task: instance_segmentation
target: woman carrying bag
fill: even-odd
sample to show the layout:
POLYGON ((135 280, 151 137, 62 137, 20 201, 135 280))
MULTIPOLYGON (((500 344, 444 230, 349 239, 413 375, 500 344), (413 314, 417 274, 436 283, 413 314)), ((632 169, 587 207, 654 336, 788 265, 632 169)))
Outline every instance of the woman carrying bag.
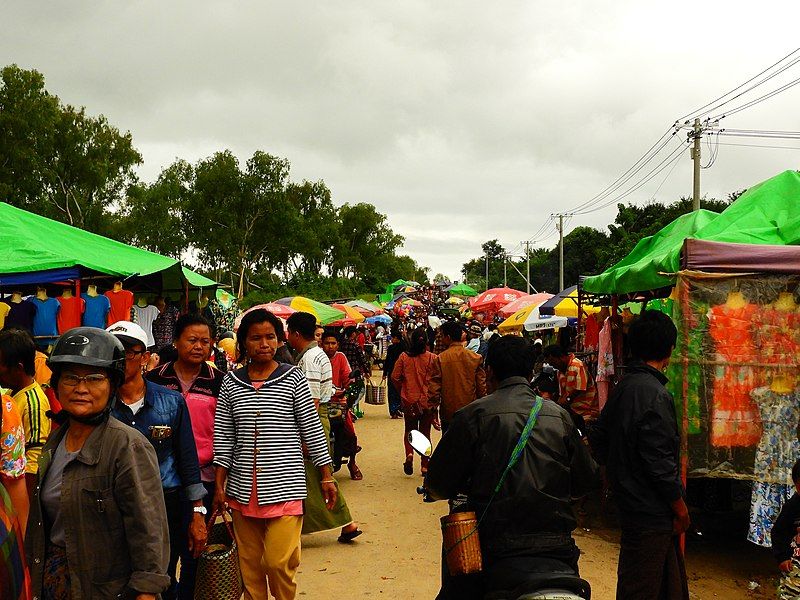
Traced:
MULTIPOLYGON (((413 450, 408 440, 408 434, 416 429, 429 438, 431 428, 437 412, 428 404, 428 385, 431 377, 433 364, 436 359, 435 355, 427 350, 427 335, 424 328, 417 328, 412 332, 409 350, 401 354, 394 367, 391 376, 391 382, 399 391, 405 423, 404 444, 406 458, 403 467, 405 474, 413 475, 413 450)), ((428 457, 421 457, 421 474, 426 475, 428 466, 428 457)))
POLYGON ((292 600, 296 594, 295 576, 300 562, 300 539, 303 521, 303 502, 307 496, 303 446, 321 475, 321 493, 329 510, 335 505, 338 493, 330 468, 331 461, 325 436, 306 378, 297 367, 276 362, 275 355, 283 330, 282 322, 270 312, 260 309, 245 314, 238 331, 239 352, 246 365, 227 374, 221 388, 215 417, 214 438, 214 461, 216 468, 215 512, 224 510, 227 504, 233 511, 233 527, 247 600, 267 600, 270 593, 278 600, 292 600))

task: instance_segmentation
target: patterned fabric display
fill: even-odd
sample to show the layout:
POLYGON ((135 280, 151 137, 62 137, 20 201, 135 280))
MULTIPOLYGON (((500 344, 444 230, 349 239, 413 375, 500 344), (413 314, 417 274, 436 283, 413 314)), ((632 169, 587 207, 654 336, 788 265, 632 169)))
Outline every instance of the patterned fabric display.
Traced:
POLYGON ((763 427, 763 432, 756 452, 754 474, 757 480, 753 482, 748 540, 756 544, 767 547, 771 546, 771 528, 783 505, 793 494, 794 488, 790 480, 791 468, 800 456, 800 444, 796 433, 800 415, 799 396, 795 391, 790 394, 779 394, 766 387, 754 389, 751 395, 760 410, 763 427))

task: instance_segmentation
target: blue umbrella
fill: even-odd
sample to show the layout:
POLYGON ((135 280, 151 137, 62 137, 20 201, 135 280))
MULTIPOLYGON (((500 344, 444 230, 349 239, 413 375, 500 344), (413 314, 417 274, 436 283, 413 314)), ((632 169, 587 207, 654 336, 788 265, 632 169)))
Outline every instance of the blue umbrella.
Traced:
POLYGON ((377 315, 370 317, 366 318, 366 322, 374 325, 377 324, 392 324, 392 318, 386 315, 377 315))

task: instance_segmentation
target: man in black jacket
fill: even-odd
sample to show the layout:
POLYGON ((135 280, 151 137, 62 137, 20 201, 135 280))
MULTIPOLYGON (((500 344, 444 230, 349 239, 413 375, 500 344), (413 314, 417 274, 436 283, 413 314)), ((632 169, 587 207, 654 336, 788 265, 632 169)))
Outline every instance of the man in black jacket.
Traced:
MULTIPOLYGON (((448 499, 466 493, 469 510, 474 510, 481 519, 479 529, 485 572, 499 558, 522 555, 556 559, 570 565, 577 572, 579 551, 571 535, 577 524, 569 500, 586 494, 597 480, 597 468, 567 412, 554 402, 544 400, 531 434, 518 462, 511 470, 496 495, 495 491, 534 406, 536 395, 529 384, 533 363, 533 351, 521 337, 505 336, 490 344, 486 361, 488 377, 495 386, 496 392, 472 402, 457 412, 431 459, 425 485, 432 499, 448 499)), ((482 598, 482 581, 471 581, 466 586, 445 574, 440 598, 482 598)))
POLYGON ((677 331, 670 318, 658 311, 645 311, 629 326, 628 343, 634 360, 628 367, 624 378, 616 388, 589 435, 596 459, 607 466, 607 474, 618 506, 622 530, 618 575, 617 598, 624 600, 688 600, 688 585, 678 538, 690 524, 679 467, 680 439, 673 398, 665 388, 667 379, 664 375, 677 339, 677 331))

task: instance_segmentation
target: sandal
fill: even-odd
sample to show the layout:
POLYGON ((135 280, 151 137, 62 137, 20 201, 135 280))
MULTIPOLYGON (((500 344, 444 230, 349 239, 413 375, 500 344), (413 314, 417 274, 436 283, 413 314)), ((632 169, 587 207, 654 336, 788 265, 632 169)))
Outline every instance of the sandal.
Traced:
POLYGON ((359 481, 363 479, 363 475, 358 467, 356 466, 353 468, 348 462, 348 468, 350 472, 350 476, 352 480, 359 481))
POLYGON ((355 530, 347 532, 342 532, 337 541, 343 544, 347 544, 351 542, 364 532, 357 528, 355 530))
POLYGON ((413 473, 413 457, 410 457, 404 462, 403 467, 404 473, 407 475, 412 475, 413 473))

